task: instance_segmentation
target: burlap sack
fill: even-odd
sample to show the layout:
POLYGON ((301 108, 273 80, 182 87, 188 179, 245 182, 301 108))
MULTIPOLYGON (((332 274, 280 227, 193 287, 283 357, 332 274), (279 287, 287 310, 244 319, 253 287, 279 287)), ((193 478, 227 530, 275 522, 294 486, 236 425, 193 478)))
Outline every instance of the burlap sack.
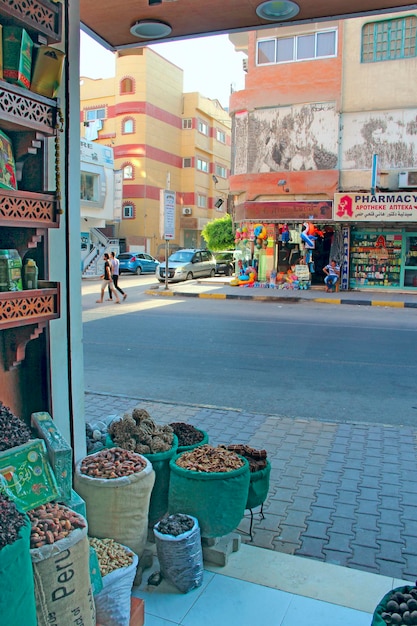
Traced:
POLYGON ((96 626, 95 608, 90 580, 89 563, 89 544, 86 524, 85 528, 75 530, 67 537, 51 545, 47 545, 30 551, 32 560, 35 590, 37 620, 39 625, 81 624, 85 626, 96 626))
POLYGON ((147 464, 141 472, 120 478, 112 479, 93 478, 80 472, 81 461, 77 464, 74 477, 74 489, 84 500, 86 504, 89 532, 90 536, 102 539, 110 538, 128 547, 141 558, 147 540, 149 504, 152 490, 155 480, 155 473, 149 460, 145 459, 147 464))

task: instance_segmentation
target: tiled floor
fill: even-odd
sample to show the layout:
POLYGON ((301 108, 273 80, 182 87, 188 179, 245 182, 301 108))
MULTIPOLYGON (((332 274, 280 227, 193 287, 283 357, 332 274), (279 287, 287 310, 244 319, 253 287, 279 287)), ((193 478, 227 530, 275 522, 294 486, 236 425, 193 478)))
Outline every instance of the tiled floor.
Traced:
POLYGON ((267 626, 300 626, 307 623, 311 626, 371 626, 372 614, 382 597, 392 588, 407 583, 399 580, 276 552, 242 544, 239 550, 230 555, 226 567, 206 565, 202 586, 185 594, 181 593, 172 585, 165 580, 158 586, 147 585, 151 573, 159 569, 156 557, 151 568, 144 571, 142 584, 134 589, 133 594, 145 600, 145 626, 252 626, 257 623, 267 626))

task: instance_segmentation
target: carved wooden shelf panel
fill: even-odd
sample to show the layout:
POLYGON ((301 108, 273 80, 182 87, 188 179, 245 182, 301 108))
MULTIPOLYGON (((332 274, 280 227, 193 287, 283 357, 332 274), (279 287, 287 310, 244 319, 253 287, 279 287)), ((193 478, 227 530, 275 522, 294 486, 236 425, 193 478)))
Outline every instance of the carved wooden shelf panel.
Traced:
POLYGON ((14 292, 4 292, 0 293, 0 330, 33 324, 43 323, 49 320, 58 318, 60 314, 59 284, 43 281, 39 281, 39 289, 14 292))
POLYGON ((7 131, 20 131, 37 130, 49 136, 56 134, 57 103, 56 101, 34 93, 34 92, 0 80, 0 123, 2 128, 7 131))
POLYGON ((43 194, 30 192, 0 189, 0 226, 7 226, 38 227, 51 228, 55 228, 59 227, 59 222, 58 203, 55 196, 47 194, 43 194))
POLYGON ((47 43, 58 43, 61 39, 62 7, 60 3, 55 3, 48 0, 0 0, 0 21, 4 24, 15 24, 25 28, 33 39, 37 42, 37 36, 40 35, 47 39, 47 43))
POLYGON ((47 324, 46 322, 40 322, 40 323, 14 328, 6 329, 1 333, 3 348, 3 358, 5 369, 9 370, 16 367, 24 360, 25 356, 27 343, 31 340, 36 339, 44 332, 47 324))

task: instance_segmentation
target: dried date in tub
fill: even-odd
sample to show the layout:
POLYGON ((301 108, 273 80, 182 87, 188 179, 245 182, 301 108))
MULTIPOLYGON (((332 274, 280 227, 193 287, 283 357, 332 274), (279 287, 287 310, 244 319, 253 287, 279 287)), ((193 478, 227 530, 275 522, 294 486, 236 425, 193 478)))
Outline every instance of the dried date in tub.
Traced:
POLYGON ((116 448, 106 449, 85 458, 81 461, 80 472, 83 474, 95 478, 114 479, 139 473, 146 467, 146 460, 139 454, 120 448, 116 448))
POLYGON ((140 454, 117 447, 100 451, 81 460, 76 466, 74 476, 74 490, 85 500, 89 531, 91 535, 101 539, 110 538, 129 548, 141 558, 146 542, 150 499, 155 480, 155 472, 150 461, 140 454))

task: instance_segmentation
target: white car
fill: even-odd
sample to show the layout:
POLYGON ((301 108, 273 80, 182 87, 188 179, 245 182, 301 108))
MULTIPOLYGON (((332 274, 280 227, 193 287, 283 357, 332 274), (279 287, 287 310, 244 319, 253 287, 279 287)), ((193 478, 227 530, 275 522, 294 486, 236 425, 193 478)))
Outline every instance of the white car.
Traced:
MULTIPOLYGON (((211 252, 205 249, 180 249, 168 258, 168 282, 174 282, 185 281, 200 277, 211 277, 215 276, 216 268, 216 261, 211 252)), ((156 275, 160 283, 165 281, 166 264, 162 261, 156 269, 156 275)))

